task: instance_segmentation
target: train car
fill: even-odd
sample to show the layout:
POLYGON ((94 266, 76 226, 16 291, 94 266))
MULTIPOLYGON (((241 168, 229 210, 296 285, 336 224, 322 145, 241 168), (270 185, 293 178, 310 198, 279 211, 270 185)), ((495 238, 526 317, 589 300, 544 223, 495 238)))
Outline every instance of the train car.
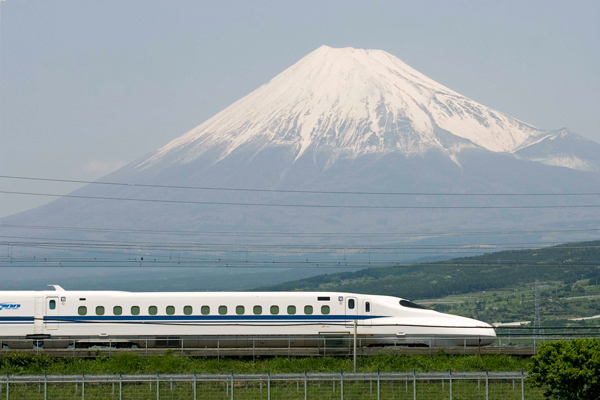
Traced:
POLYGON ((223 347, 251 347, 256 345, 256 339, 267 347, 290 346, 290 338, 294 338, 293 347, 314 346, 318 338, 349 337, 356 333, 361 345, 452 346, 480 346, 492 344, 496 337, 493 327, 484 322, 429 310, 408 300, 396 297, 333 292, 175 292, 67 291, 55 284, 54 290, 45 291, 0 291, 0 341, 4 347, 17 348, 43 344, 44 348, 73 346, 82 347, 105 342, 118 347, 138 346, 157 347, 175 346, 190 347, 217 347, 215 340, 223 340, 223 347))

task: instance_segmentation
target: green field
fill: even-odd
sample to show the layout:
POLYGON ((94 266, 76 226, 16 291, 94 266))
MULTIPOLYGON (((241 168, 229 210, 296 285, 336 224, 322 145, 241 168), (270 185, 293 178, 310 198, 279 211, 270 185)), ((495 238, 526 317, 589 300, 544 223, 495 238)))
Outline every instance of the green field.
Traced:
MULTIPOLYGON (((164 382, 159 386, 158 396, 155 383, 127 383, 122 386, 122 398, 139 400, 174 399, 193 399, 193 384, 189 382, 164 382)), ((452 386, 453 400, 482 400, 487 398, 484 383, 475 381, 454 381, 452 386)), ((340 382, 324 381, 320 382, 308 382, 306 390, 306 398, 311 399, 337 400, 342 399, 340 382)), ((418 381, 416 385, 417 398, 433 400, 450 398, 450 386, 448 381, 418 381)), ((235 381, 233 399, 267 399, 267 381, 235 381)), ((377 381, 344 382, 343 399, 377 399, 377 381)), ((382 381, 379 388, 380 399, 413 399, 413 382, 382 381)), ((507 381, 489 382, 489 398, 493 400, 521 400, 520 382, 507 381)), ((304 382, 271 382, 270 399, 305 399, 304 382)), ((230 384, 225 382, 201 382, 196 384, 197 399, 231 399, 230 384)), ((70 383, 48 385, 47 399, 74 400, 83 399, 81 386, 70 383)), ((119 386, 106 383, 101 385, 97 384, 87 384, 85 390, 85 398, 90 400, 119 399, 119 386)), ((42 385, 31 385, 19 384, 12 386, 10 399, 29 400, 44 400, 42 385)), ((542 390, 525 385, 525 399, 544 399, 542 390)))
MULTIPOLYGON (((54 375, 81 375, 84 370, 86 375, 105 374, 164 374, 170 373, 249 374, 303 373, 305 369, 309 373, 325 372, 336 373, 352 371, 352 359, 324 357, 320 358, 268 358, 255 361, 242 359, 206 359, 183 357, 174 354, 146 357, 130 354, 120 354, 110 358, 84 359, 71 359, 13 354, 2 358, 0 371, 2 375, 24 375, 34 374, 42 377, 39 383, 11 383, 10 399, 28 400, 44 398, 43 374, 54 375)), ((493 371, 515 372, 527 367, 528 359, 500 355, 472 356, 453 356, 439 354, 431 356, 417 355, 380 355, 358 359, 358 372, 414 372, 448 372, 451 367, 454 372, 493 371)), ((308 399, 341 399, 340 378, 307 382, 306 394, 308 399)), ((234 381, 234 399, 267 399, 267 380, 239 380, 234 381)), ((270 399, 304 399, 304 382, 289 379, 284 381, 270 381, 270 399)), ((413 399, 413 380, 402 381, 381 379, 379 389, 381 399, 413 399)), ((344 382, 344 399, 377 399, 377 379, 365 380, 344 382)), ((453 399, 485 399, 485 379, 453 381, 453 399)), ((164 377, 158 388, 160 399, 174 399, 193 398, 193 382, 171 381, 164 377)), ((501 381, 490 381, 489 386, 490 399, 512 400, 521 398, 520 379, 506 379, 501 381)), ((417 380, 416 389, 419 399, 440 399, 449 398, 449 380, 417 380)), ((231 399, 230 381, 198 382, 196 386, 197 398, 208 399, 231 399)), ((123 399, 157 399, 156 382, 126 382, 121 387, 123 399)), ((47 385, 47 399, 83 399, 82 387, 80 382, 51 383, 47 385)), ((119 382, 89 383, 85 384, 85 399, 119 399, 119 382)), ((526 399, 543 399, 542 390, 533 388, 526 382, 525 391, 526 399)))
MULTIPOLYGON (((89 359, 56 358, 40 355, 31 355, 10 353, 0 359, 0 374, 66 374, 80 374, 84 371, 89 374, 142 374, 146 373, 153 374, 159 371, 166 373, 230 373, 233 369, 234 373, 265 373, 269 370, 274 373, 323 372, 353 371, 353 362, 352 358, 328 357, 302 357, 294 358, 276 357, 259 359, 254 362, 250 359, 239 359, 227 358, 218 360, 213 358, 195 358, 170 354, 145 357, 137 354, 121 353, 112 357, 101 357, 89 359)), ((472 356, 437 354, 433 355, 399 355, 384 354, 367 357, 358 357, 358 372, 394 372, 415 371, 420 372, 447 371, 451 369, 455 371, 519 371, 527 366, 527 359, 504 355, 492 355, 472 356)))

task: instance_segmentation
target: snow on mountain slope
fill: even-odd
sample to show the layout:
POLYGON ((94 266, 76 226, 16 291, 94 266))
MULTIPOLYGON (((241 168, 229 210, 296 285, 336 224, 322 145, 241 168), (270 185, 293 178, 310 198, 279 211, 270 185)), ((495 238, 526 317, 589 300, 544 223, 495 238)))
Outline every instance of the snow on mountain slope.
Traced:
POLYGON ((517 155, 532 161, 540 162, 547 165, 560 166, 583 171, 600 172, 600 144, 593 142, 564 128, 559 130, 543 132, 536 137, 532 137, 530 142, 526 143, 514 153, 517 155))
POLYGON ((322 46, 305 57, 267 83, 181 137, 171 142, 140 162, 137 167, 146 168, 163 160, 169 164, 190 162, 210 150, 219 149, 217 159, 221 159, 239 148, 251 148, 256 152, 267 146, 290 146, 297 160, 310 147, 330 150, 333 158, 341 154, 350 157, 356 157, 362 154, 399 152, 407 155, 419 154, 432 149, 442 149, 451 154, 465 147, 480 147, 495 152, 513 152, 531 138, 540 134, 540 130, 469 99, 435 82, 384 51, 347 48, 336 49, 322 46))

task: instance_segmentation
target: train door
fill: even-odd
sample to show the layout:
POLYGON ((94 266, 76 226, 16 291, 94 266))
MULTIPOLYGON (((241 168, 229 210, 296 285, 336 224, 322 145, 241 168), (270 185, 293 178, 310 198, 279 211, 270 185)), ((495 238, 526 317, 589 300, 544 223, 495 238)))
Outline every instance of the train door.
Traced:
POLYGON ((59 306, 59 296, 47 296, 46 299, 45 320, 46 318, 45 328, 49 330, 54 330, 58 329, 59 306))
POLYGON ((357 299, 354 297, 347 297, 346 300, 346 325, 349 326, 354 326, 354 321, 358 319, 359 313, 359 305, 357 299))
POLYGON ((364 319, 362 320, 362 324, 366 326, 371 326, 372 324, 372 301, 369 299, 363 299, 362 303, 362 314, 364 319))

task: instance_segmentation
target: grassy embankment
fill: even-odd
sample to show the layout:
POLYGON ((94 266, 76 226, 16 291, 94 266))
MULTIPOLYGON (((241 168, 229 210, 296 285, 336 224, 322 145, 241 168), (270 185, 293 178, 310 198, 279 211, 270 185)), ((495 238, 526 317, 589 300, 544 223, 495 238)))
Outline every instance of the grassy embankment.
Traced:
MULTIPOLYGON (((140 355, 123 353, 112 357, 101 357, 94 359, 53 358, 45 356, 33 356, 13 353, 0 359, 0 374, 44 374, 81 374, 83 370, 87 374, 117 374, 121 371, 125 374, 155 374, 158 370, 162 373, 227 373, 265 373, 269 370, 273 373, 300 373, 306 370, 310 372, 338 372, 343 370, 350 373, 353 368, 353 360, 349 358, 317 357, 295 358, 265 358, 254 361, 243 359, 224 359, 183 357, 173 354, 145 357, 140 355)), ((447 371, 451 368, 456 371, 519 371, 526 366, 528 359, 503 355, 467 356, 439 354, 435 355, 379 355, 358 358, 358 372, 400 372, 416 370, 418 372, 447 371)))

